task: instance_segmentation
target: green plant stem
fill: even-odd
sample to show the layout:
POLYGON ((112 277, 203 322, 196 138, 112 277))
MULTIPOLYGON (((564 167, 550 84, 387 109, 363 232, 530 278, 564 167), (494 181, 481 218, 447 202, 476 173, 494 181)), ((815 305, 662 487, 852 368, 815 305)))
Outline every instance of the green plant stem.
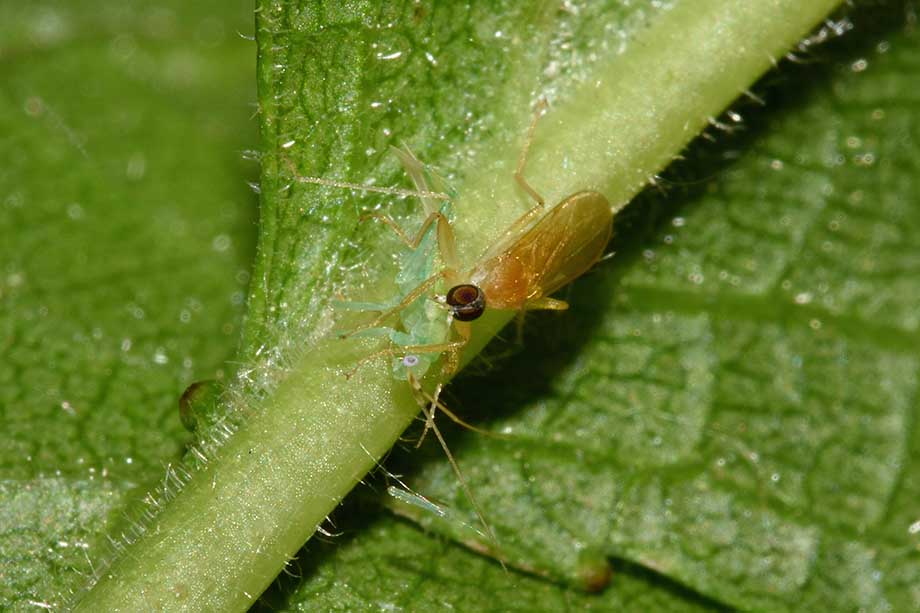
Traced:
MULTIPOLYGON (((146 533, 115 561, 77 606, 77 610, 100 611, 192 610, 197 611, 242 611, 248 608, 354 485, 392 445, 418 410, 407 384, 392 379, 384 360, 367 364, 349 381, 342 374, 372 350, 367 344, 335 339, 319 343, 292 365, 272 395, 249 408, 251 417, 148 527, 146 533)), ((584 188, 602 191, 618 210, 681 151, 686 144, 793 45, 838 4, 837 0, 780 0, 753 2, 746 0, 701 0, 680 3, 655 21, 623 55, 595 65, 581 90, 568 92, 540 124, 527 173, 550 204, 584 188)), ((479 253, 519 211, 494 204, 522 202, 510 179, 521 140, 491 148, 492 154, 466 176, 457 205, 460 253, 479 253)), ((479 349, 513 314, 496 314, 479 326, 467 357, 479 349)), ((278 167, 269 161, 265 173, 278 167)))

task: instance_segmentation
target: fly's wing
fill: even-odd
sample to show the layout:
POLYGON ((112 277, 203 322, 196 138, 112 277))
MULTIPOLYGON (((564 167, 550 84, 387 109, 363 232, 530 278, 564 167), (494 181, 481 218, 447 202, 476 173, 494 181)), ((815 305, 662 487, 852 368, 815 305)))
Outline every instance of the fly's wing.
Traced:
POLYGON ((581 192, 571 196, 557 206, 545 216, 509 249, 530 273, 528 299, 534 299, 551 294, 586 272, 600 258, 612 232, 612 212, 606 198, 597 192, 581 192))

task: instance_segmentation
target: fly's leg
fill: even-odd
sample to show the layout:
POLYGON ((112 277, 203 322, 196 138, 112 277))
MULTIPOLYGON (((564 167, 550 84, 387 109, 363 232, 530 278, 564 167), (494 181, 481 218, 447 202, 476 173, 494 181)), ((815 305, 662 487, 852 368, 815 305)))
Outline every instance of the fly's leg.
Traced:
POLYGON ((482 259, 484 259, 499 252, 504 251, 509 241, 514 239, 521 231, 529 226, 535 219, 543 214, 545 210, 545 199, 529 184, 524 175, 528 155, 534 136, 537 124, 547 106, 546 100, 541 98, 537 104, 534 113, 514 174, 514 179, 517 183, 536 203, 533 207, 522 215, 508 227, 501 237, 482 259))
MULTIPOLYGON (((455 459, 449 449, 443 436, 432 420, 432 429, 453 470, 460 484, 462 490, 473 507, 478 518, 486 533, 485 535, 493 548, 492 555, 494 555, 501 565, 503 569, 507 570, 504 561, 504 556, 501 551, 497 538, 490 524, 486 521, 485 516, 477 500, 474 496, 455 459)), ((426 415, 426 419, 431 419, 430 412, 426 406, 421 409, 426 415)))
POLYGON ((428 411, 425 412, 426 418, 426 426, 415 447, 420 447, 433 423, 435 417, 434 412, 439 409, 447 415, 454 422, 464 428, 485 436, 500 438, 505 438, 503 435, 491 432, 472 425, 465 421, 445 405, 440 399, 440 394, 443 388, 443 384, 439 383, 436 387, 434 393, 430 394, 423 389, 419 380, 410 372, 408 374, 408 381, 414 392, 419 405, 427 407, 428 411), (428 424, 427 419, 430 415, 432 422, 431 426, 428 424))
POLYGON ((452 350, 448 350, 445 360, 442 373, 449 378, 459 370, 462 354, 462 350, 470 340, 472 335, 472 327, 470 323, 458 321, 451 317, 448 321, 448 328, 456 331, 460 339, 454 342, 455 346, 452 350))
POLYGON ((526 309, 520 309, 515 318, 515 344, 519 346, 519 347, 523 345, 524 335, 524 326, 526 314, 526 309))
MULTIPOLYGON (((462 350, 470 340, 472 332, 472 328, 468 322, 461 322, 449 317, 448 324, 449 328, 456 330, 459 336, 459 340, 449 343, 451 347, 444 350, 446 354, 441 374, 448 378, 459 370, 460 361, 462 350)), ((428 396, 430 411, 426 412, 426 424, 418 445, 423 441, 428 431, 434 427, 433 421, 438 407, 445 408, 439 402, 439 397, 443 386, 440 382, 436 387, 433 396, 428 396)))
POLYGON ((501 434, 494 433, 474 426, 463 420, 441 402, 439 400, 437 407, 449 417, 453 421, 460 426, 464 428, 482 435, 491 437, 504 438, 501 434))
POLYGON ((567 302, 560 300, 547 297, 541 297, 541 298, 527 302, 523 306, 518 312, 515 321, 516 331, 515 342, 519 345, 523 343, 523 337, 524 323, 527 311, 534 310, 553 310, 557 311, 566 310, 570 307, 567 302))
POLYGON ((546 100, 541 98, 538 102, 534 111, 534 115, 528 130, 524 146, 523 146, 514 175, 515 180, 527 193, 532 198, 537 202, 537 207, 542 208, 545 204, 545 200, 527 181, 523 174, 530 147, 534 138, 535 131, 538 121, 543 114, 547 106, 546 100))
POLYGON ((415 393, 420 406, 426 407, 428 409, 423 411, 425 418, 425 425, 423 431, 416 444, 416 449, 422 445, 429 430, 434 427, 435 414, 438 408, 443 406, 439 399, 440 394, 443 388, 443 384, 439 382, 436 386, 433 394, 429 394, 425 392, 417 378, 409 371, 408 374, 409 382, 415 393))
POLYGON ((566 301, 546 297, 542 297, 538 299, 529 301, 525 303, 523 310, 566 310, 570 307, 566 301))

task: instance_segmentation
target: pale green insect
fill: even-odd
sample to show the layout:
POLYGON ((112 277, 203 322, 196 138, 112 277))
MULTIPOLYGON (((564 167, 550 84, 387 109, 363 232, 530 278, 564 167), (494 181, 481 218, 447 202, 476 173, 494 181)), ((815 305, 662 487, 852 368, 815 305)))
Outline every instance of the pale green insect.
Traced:
POLYGON ((391 303, 337 301, 336 306, 347 310, 385 313, 399 313, 398 322, 390 325, 379 319, 372 325, 365 325, 342 336, 383 336, 390 340, 392 346, 361 359, 349 376, 363 364, 383 355, 393 356, 392 371, 396 379, 420 380, 443 351, 453 347, 448 338, 450 331, 450 312, 422 292, 409 296, 425 281, 446 265, 456 260, 453 250, 453 235, 450 226, 451 200, 456 194, 445 183, 416 158, 406 145, 401 148, 391 147, 391 151, 397 156, 417 190, 362 185, 316 177, 300 177, 291 163, 289 165, 297 181, 363 191, 417 197, 421 201, 425 218, 412 238, 388 215, 377 213, 366 214, 364 218, 374 218, 389 226, 408 248, 398 259, 399 268, 394 280, 400 295, 391 303), (445 191, 432 191, 429 184, 436 184, 445 191))
MULTIPOLYGON (((450 226, 451 200, 456 194, 448 188, 443 190, 447 193, 432 191, 430 184, 435 183, 442 187, 444 182, 428 170, 405 145, 400 149, 392 149, 416 187, 417 194, 422 203, 425 219, 412 239, 389 216, 377 214, 372 216, 391 227, 407 246, 408 250, 399 257, 399 268, 395 280, 400 297, 391 304, 343 302, 338 306, 351 310, 390 312, 418 287, 444 265, 441 245, 453 243, 450 226)), ((449 348, 450 313, 427 295, 418 295, 399 310, 398 325, 380 325, 360 330, 356 335, 387 336, 393 345, 366 358, 357 365, 382 355, 393 355, 392 371, 395 378, 412 382, 422 378, 444 350, 449 348)))

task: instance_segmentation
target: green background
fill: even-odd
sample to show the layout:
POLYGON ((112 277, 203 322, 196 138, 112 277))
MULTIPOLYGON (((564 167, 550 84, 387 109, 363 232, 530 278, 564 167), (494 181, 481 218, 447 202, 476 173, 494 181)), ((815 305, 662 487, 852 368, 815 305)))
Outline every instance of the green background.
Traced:
MULTIPOLYGON (((524 348, 502 343, 452 387, 449 404, 478 425, 511 435, 508 441, 450 429, 449 442, 502 542, 544 579, 503 571, 499 566, 435 535, 471 539, 463 523, 422 516, 427 533, 378 509, 385 481, 378 476, 339 512, 332 544, 310 542, 258 607, 355 610, 456 608, 460 610, 671 609, 733 607, 769 610, 837 607, 906 610, 919 606, 917 373, 920 211, 916 205, 917 141, 915 77, 919 63, 913 3, 887 2, 855 10, 852 30, 772 72, 753 89, 766 105, 743 99, 732 108, 744 118, 731 134, 715 128, 616 220, 615 255, 565 292, 571 312, 529 317, 524 348), (607 557, 613 558, 613 583, 599 596, 581 591, 607 557)), ((31 603, 61 603, 132 526, 125 509, 164 479, 192 437, 180 425, 175 399, 192 380, 228 377, 258 344, 249 336, 236 356, 257 233, 256 165, 246 151, 258 149, 252 12, 249 6, 126 3, 116 7, 0 3, 0 208, 0 415, 0 608, 33 610, 31 603)), ((534 25, 510 2, 504 12, 475 6, 469 15, 442 13, 444 26, 413 10, 396 11, 391 29, 347 21, 313 34, 321 59, 295 68, 353 67, 348 54, 361 47, 436 49, 442 80, 469 85, 468 95, 445 103, 423 78, 424 52, 381 63, 375 90, 351 100, 333 78, 326 90, 305 89, 301 108, 335 109, 342 115, 307 117, 311 140, 342 139, 350 156, 326 164, 353 181, 383 163, 383 181, 401 181, 379 128, 414 136, 412 145, 450 177, 464 172, 463 143, 496 128, 494 88, 515 71, 493 33, 543 34, 563 73, 546 77, 558 86, 579 78, 579 60, 601 41, 625 41, 655 13, 649 7, 556 15, 534 25), (379 113, 358 102, 397 99, 379 113), (408 37, 416 23, 433 23, 427 36, 408 37)), ((471 511, 437 449, 427 446, 389 461, 413 489, 462 514, 471 511)), ((304 219, 320 228, 287 240, 284 267, 324 261, 308 249, 319 232, 335 238, 342 227, 309 213, 304 219)), ((291 275, 272 304, 315 289, 317 274, 291 275)), ((321 324, 321 313, 295 303, 284 315, 308 332, 321 324)), ((341 258, 374 267, 358 247, 341 258)), ((377 241, 373 226, 357 237, 377 241)))

